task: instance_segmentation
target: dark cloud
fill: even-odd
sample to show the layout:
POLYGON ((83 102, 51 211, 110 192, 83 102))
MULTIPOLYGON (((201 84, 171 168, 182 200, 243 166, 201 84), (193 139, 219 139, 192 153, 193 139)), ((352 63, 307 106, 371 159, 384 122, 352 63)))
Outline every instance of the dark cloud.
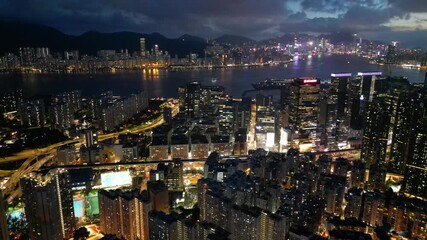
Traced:
POLYGON ((301 5, 304 10, 318 11, 335 13, 336 12, 345 11, 354 6, 356 6, 377 7, 378 4, 373 0, 353 0, 349 1, 335 0, 302 0, 301 5))
POLYGON ((427 1, 425 0, 388 0, 389 4, 394 7, 397 8, 402 11, 406 12, 423 13, 427 13, 427 1))
POLYGON ((381 40, 390 42, 393 41, 400 41, 404 47, 415 47, 426 48, 427 38, 427 30, 411 30, 402 32, 398 31, 382 31, 365 33, 363 37, 365 37, 369 39, 381 39, 381 40))
POLYGON ((329 17, 308 18, 306 14, 300 12, 290 16, 281 24, 280 30, 284 32, 314 32, 323 33, 343 31, 355 32, 355 33, 368 31, 391 30, 387 27, 381 25, 388 22, 394 18, 404 18, 407 14, 390 8, 378 9, 359 6, 354 6, 349 9, 343 14, 339 15, 335 18, 329 17))
MULTIPOLYGON (((224 34, 238 34, 259 39, 266 38, 289 32, 334 32, 343 30, 361 33, 368 35, 376 32, 391 33, 403 36, 402 28, 392 27, 383 25, 394 19, 409 19, 411 13, 427 12, 427 0, 300 0, 182 0, 178 1, 170 0, 27 0, 0 0, 0 17, 24 20, 31 22, 49 25, 68 33, 79 34, 89 30, 95 30, 103 32, 122 31, 153 32, 159 32, 170 37, 175 37, 185 33, 193 34, 205 37, 214 37, 224 34)), ((423 25, 420 19, 416 24, 423 25)))
POLYGON ((52 25, 68 32, 76 33, 94 29, 102 31, 132 30, 142 32, 149 32, 156 31, 172 35, 187 33, 205 35, 214 35, 225 33, 256 35, 262 31, 274 27, 288 12, 285 6, 285 0, 266 0, 261 3, 257 0, 236 0, 232 1, 224 0, 183 0, 179 1, 161 0, 131 0, 127 1, 107 0, 64 0, 60 1, 42 0, 37 1, 19 0, 6 0, 2 7, 7 11, 2 11, 1 15, 8 17, 13 17, 45 24, 52 25))

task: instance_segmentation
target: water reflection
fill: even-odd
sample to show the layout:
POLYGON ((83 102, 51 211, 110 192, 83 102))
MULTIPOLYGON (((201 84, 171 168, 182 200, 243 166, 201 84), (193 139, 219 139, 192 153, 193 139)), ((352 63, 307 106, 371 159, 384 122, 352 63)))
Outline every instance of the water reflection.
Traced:
POLYGON ((112 90, 115 94, 126 95, 144 89, 152 96, 178 97, 177 87, 193 81, 199 81, 205 85, 221 85, 225 87, 229 95, 240 96, 244 90, 252 88, 251 83, 270 78, 274 79, 304 76, 313 76, 327 80, 332 72, 349 72, 354 74, 363 71, 378 71, 399 76, 407 76, 411 82, 423 82, 425 71, 404 68, 393 66, 386 67, 371 64, 365 59, 353 56, 336 56, 324 55, 299 60, 288 64, 287 67, 281 65, 252 68, 218 69, 211 69, 172 71, 157 69, 128 72, 122 72, 118 71, 114 74, 109 73, 87 74, 0 74, 1 91, 21 88, 28 95, 57 93, 77 89, 81 89, 84 95, 89 96, 99 93, 103 90, 112 90), (212 79, 216 79, 213 83, 212 79))

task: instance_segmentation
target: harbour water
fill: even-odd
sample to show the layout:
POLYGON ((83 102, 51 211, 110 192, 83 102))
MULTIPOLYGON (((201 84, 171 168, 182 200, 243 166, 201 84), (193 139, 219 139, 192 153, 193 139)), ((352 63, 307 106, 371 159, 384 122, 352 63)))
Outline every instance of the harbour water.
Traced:
POLYGON ((91 96, 110 89, 117 95, 126 95, 146 89, 150 97, 178 97, 178 87, 193 81, 198 81, 205 85, 220 85, 226 88, 227 93, 238 98, 246 90, 252 89, 251 84, 268 78, 276 79, 309 76, 313 76, 325 80, 329 78, 331 73, 346 72, 354 74, 364 71, 381 71, 384 75, 405 76, 413 83, 419 83, 424 81, 425 71, 416 69, 408 69, 397 66, 382 66, 371 64, 365 59, 360 57, 347 55, 336 55, 330 56, 324 55, 304 59, 300 59, 285 65, 244 68, 209 69, 176 71, 164 70, 153 70, 87 74, 0 74, 0 92, 16 89, 23 89, 25 96, 52 94, 78 89, 82 90, 83 96, 91 96))

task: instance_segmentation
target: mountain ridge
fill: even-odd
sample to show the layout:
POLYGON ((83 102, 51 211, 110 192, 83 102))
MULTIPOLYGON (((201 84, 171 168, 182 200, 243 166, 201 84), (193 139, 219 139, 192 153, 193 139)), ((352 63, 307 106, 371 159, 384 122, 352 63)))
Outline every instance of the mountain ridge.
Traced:
MULTIPOLYGON (((20 47, 46 47, 50 48, 51 52, 61 52, 73 50, 78 50, 81 54, 94 55, 100 50, 115 50, 128 49, 129 54, 140 50, 139 42, 139 38, 146 38, 146 50, 152 49, 155 45, 159 45, 160 50, 167 51, 172 56, 186 57, 189 53, 195 53, 203 56, 206 48, 209 44, 206 38, 188 34, 184 34, 177 38, 169 38, 157 32, 149 33, 140 33, 129 31, 124 31, 105 33, 92 30, 78 35, 71 35, 64 33, 59 30, 49 26, 18 21, 0 19, 0 29, 7 33, 2 36, 2 44, 0 44, 0 55, 10 52, 17 53, 20 47)), ((277 42, 290 43, 294 42, 294 34, 287 33, 277 37, 258 41, 242 36, 227 34, 221 36, 210 41, 223 45, 239 45, 259 43, 273 43, 277 42)), ((297 33, 300 39, 319 38, 323 37, 330 38, 332 43, 344 43, 354 41, 350 33, 337 33, 323 34, 316 37, 314 36, 302 33, 297 33)))

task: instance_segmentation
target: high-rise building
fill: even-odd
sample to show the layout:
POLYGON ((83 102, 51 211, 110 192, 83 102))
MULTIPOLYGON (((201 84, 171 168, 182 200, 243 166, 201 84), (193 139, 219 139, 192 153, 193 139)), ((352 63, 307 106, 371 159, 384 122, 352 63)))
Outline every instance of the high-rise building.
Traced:
POLYGON ((135 115, 139 113, 148 106, 148 101, 147 96, 143 91, 137 94, 133 94, 128 97, 121 99, 117 101, 111 101, 110 96, 102 96, 101 100, 101 104, 99 104, 99 109, 97 112, 97 117, 99 122, 100 128, 104 131, 111 131, 118 126, 135 115))
POLYGON ((145 57, 146 55, 146 43, 145 38, 141 38, 139 39, 140 41, 140 55, 141 57, 145 57))
POLYGON ((9 239, 9 235, 7 225, 6 210, 6 206, 4 197, 2 192, 0 189, 0 235, 1 239, 9 239))
POLYGON ((407 193, 425 198, 427 197, 427 121, 426 123, 427 115, 427 98, 424 92, 415 97, 413 116, 414 121, 412 125, 413 132, 410 134, 409 145, 409 156, 406 165, 403 191, 407 193))
POLYGON ((349 73, 332 73, 331 76, 331 88, 334 89, 333 94, 336 99, 338 107, 337 108, 337 114, 339 118, 344 117, 348 111, 347 106, 348 108, 348 85, 353 74, 349 73))
POLYGON ((347 200, 347 204, 345 210, 345 217, 348 218, 354 218, 358 219, 360 218, 363 196, 363 189, 357 188, 352 188, 348 190, 346 200, 347 200))
POLYGON ((376 162, 369 167, 369 177, 367 185, 369 191, 370 190, 381 190, 381 191, 385 190, 385 184, 386 180, 387 168, 386 164, 383 162, 376 162))
POLYGON ((367 162, 368 167, 377 162, 384 162, 386 157, 387 144, 388 138, 389 123, 390 119, 388 118, 387 109, 383 99, 377 99, 370 104, 367 112, 366 117, 365 125, 363 134, 362 147, 361 159, 367 162))
POLYGON ((218 86, 203 86, 201 90, 201 110, 205 113, 214 112, 218 110, 218 105, 219 105, 221 101, 221 97, 223 97, 225 91, 224 87, 218 86))
POLYGON ((242 99, 242 101, 235 106, 234 127, 234 131, 236 132, 243 128, 244 133, 248 133, 250 129, 251 115, 251 111, 252 99, 247 97, 242 99))
POLYGON ((346 186, 345 177, 332 175, 321 174, 319 181, 318 191, 323 197, 325 201, 326 205, 325 211, 331 214, 337 215, 341 215, 343 207, 344 202, 345 184, 346 186))
POLYGON ((187 84, 185 88, 182 89, 183 93, 181 93, 180 105, 184 106, 183 107, 183 111, 187 114, 186 115, 190 117, 194 117, 199 115, 200 108, 201 92, 202 91, 200 83, 196 82, 192 82, 192 83, 187 84))
POLYGON ((362 221, 372 226, 381 225, 382 223, 382 219, 384 212, 384 201, 382 195, 382 193, 378 191, 373 191, 375 192, 366 192, 364 195, 364 201, 362 215, 362 221))
POLYGON ((159 45, 155 44, 157 45, 154 45, 153 53, 155 62, 158 62, 160 60, 160 56, 161 52, 160 53, 159 45))
POLYGON ((49 109, 49 115, 51 126, 51 128, 57 129, 63 131, 69 129, 74 123, 74 110, 73 106, 69 103, 68 102, 64 102, 62 103, 58 103, 50 106, 49 109))
POLYGON ((34 65, 36 56, 35 51, 35 49, 30 47, 23 47, 19 48, 20 63, 22 67, 29 67, 34 65))
POLYGON ((350 182, 350 186, 353 187, 363 188, 365 183, 366 163, 360 160, 357 160, 352 162, 351 175, 350 182))
POLYGON ((50 55, 50 49, 46 47, 39 47, 41 48, 36 48, 36 58, 39 59, 45 59, 49 57, 50 55))
POLYGON ((267 149, 271 151, 275 145, 275 122, 276 118, 275 117, 275 113, 274 109, 272 105, 272 96, 268 96, 266 97, 262 95, 258 94, 257 97, 256 120, 255 127, 255 135, 256 147, 259 148, 267 149))
POLYGON ((80 162, 83 163, 91 163, 91 164, 99 162, 102 160, 102 149, 98 146, 87 147, 84 145, 83 144, 80 148, 80 162))
POLYGON ((335 132, 337 141, 341 141, 345 140, 345 128, 349 123, 350 119, 348 117, 350 116, 349 103, 349 95, 348 90, 352 75, 351 73, 332 73, 331 76, 331 92, 330 90, 331 99, 336 100, 336 130, 335 132))
POLYGON ((0 95, 0 113, 5 113, 19 110, 19 105, 22 101, 23 96, 22 94, 22 90, 17 90, 15 91, 11 91, 0 95))
POLYGON ((414 136, 415 140, 410 148, 411 151, 410 156, 406 165, 406 170, 405 175, 404 186, 403 191, 410 194, 421 197, 426 198, 427 196, 427 132, 422 133, 418 133, 414 136))
POLYGON ((85 143, 86 147, 90 147, 97 146, 98 144, 98 136, 97 132, 93 129, 88 129, 84 131, 84 133, 85 143))
POLYGON ((397 62, 397 42, 393 42, 393 43, 388 45, 387 50, 385 62, 387 64, 396 64, 397 62))
POLYGON ((25 207, 25 212, 27 220, 30 239, 62 239, 71 237, 75 228, 75 221, 73 205, 73 199, 71 189, 71 184, 69 175, 67 171, 63 169, 55 169, 48 172, 31 173, 25 176, 21 180, 21 185, 23 196, 23 200, 25 207))
POLYGON ((169 196, 168 189, 164 182, 162 181, 149 181, 147 184, 147 189, 149 197, 150 202, 152 205, 152 209, 156 211, 160 211, 165 213, 168 214, 169 212, 169 196))
POLYGON ((159 174, 164 177, 161 178, 163 179, 153 179, 154 181, 161 180, 165 183, 168 189, 168 190, 177 191, 183 191, 184 189, 184 180, 183 167, 183 163, 181 159, 173 159, 173 162, 168 164, 164 164, 162 163, 158 164, 157 170, 155 171, 149 172, 155 174, 159 174))
POLYGON ((378 87, 377 82, 381 77, 382 76, 382 72, 360 72, 357 74, 361 79, 361 83, 360 94, 361 98, 365 99, 369 102, 372 102, 373 99, 378 87))
POLYGON ((62 103, 67 103, 71 105, 73 110, 75 111, 81 108, 82 106, 82 104, 81 91, 77 90, 74 90, 74 91, 62 93, 52 97, 52 105, 56 105, 62 103))
POLYGON ((413 114, 414 110, 414 100, 412 96, 413 91, 407 82, 396 79, 387 79, 387 82, 382 81, 390 86, 378 86, 376 94, 373 100, 369 104, 368 109, 366 114, 362 145, 362 159, 366 161, 368 166, 376 162, 384 162, 388 164, 389 171, 394 173, 403 174, 405 169, 405 164, 408 157, 409 138, 415 126, 414 121, 418 118, 413 114))
POLYGON ((359 72, 355 78, 350 81, 349 91, 350 99, 351 119, 350 124, 351 128, 358 130, 362 129, 364 125, 364 121, 368 106, 369 103, 373 101, 375 95, 380 81, 382 74, 382 72, 359 72))
POLYGON ((75 50, 71 51, 65 51, 64 54, 64 59, 67 60, 78 61, 80 55, 78 50, 75 50))
POLYGON ((74 146, 75 145, 66 145, 58 148, 56 152, 56 157, 59 165, 71 165, 76 159, 77 158, 76 149, 74 146))
POLYGON ((411 91, 403 88, 389 90, 386 99, 389 113, 390 123, 388 133, 389 131, 387 142, 387 153, 389 153, 385 160, 388 162, 388 171, 399 174, 404 174, 405 168, 409 153, 409 139, 412 134, 414 127, 414 121, 418 117, 413 116, 414 104, 411 98, 411 91))
POLYGON ((149 239, 152 240, 174 240, 177 235, 177 223, 176 219, 169 215, 167 215, 163 212, 154 211, 149 213, 149 239))
POLYGON ((191 146, 190 144, 191 150, 190 149, 191 158, 194 159, 203 159, 208 157, 210 148, 209 147, 209 142, 207 138, 207 136, 200 134, 192 134, 190 138, 191 146))
POLYGON ((42 127, 44 126, 46 122, 45 117, 45 105, 43 99, 35 98, 33 99, 27 99, 20 103, 19 114, 21 117, 21 124, 25 126, 38 127, 42 127))
POLYGON ((319 97, 320 85, 320 80, 315 78, 299 78, 294 80, 290 88, 289 95, 285 100, 285 107, 287 110, 289 117, 289 128, 292 133, 292 137, 293 145, 297 147, 299 146, 304 152, 304 145, 308 146, 307 150, 314 146, 315 142, 318 138, 317 134, 318 128, 319 97))
POLYGON ((151 209, 151 203, 148 201, 147 192, 138 193, 138 190, 127 191, 117 190, 107 191, 103 190, 99 192, 100 224, 101 231, 104 233, 114 234, 125 239, 134 240, 148 240, 148 214, 151 209))
POLYGON ((201 179, 198 183, 198 205, 200 209, 200 220, 222 228, 231 234, 230 239, 284 239, 287 232, 287 223, 285 218, 280 216, 275 215, 269 212, 263 212, 260 208, 243 205, 233 205, 232 201, 221 194, 221 187, 219 183, 210 179, 201 179))

